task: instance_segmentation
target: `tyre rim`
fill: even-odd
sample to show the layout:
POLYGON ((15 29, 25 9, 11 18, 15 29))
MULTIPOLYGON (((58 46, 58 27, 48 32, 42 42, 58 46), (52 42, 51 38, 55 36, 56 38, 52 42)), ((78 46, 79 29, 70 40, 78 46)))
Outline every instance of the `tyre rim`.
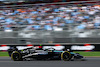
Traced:
POLYGON ((68 53, 64 53, 63 56, 63 58, 68 59, 69 58, 69 54, 68 53))
POLYGON ((15 60, 19 60, 19 54, 18 53, 14 53, 13 56, 13 57, 15 60))

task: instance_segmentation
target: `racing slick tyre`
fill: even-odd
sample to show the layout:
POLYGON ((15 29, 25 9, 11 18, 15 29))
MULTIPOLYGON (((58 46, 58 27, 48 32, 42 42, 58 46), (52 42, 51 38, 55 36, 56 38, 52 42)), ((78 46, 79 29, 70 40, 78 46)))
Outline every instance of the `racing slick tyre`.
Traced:
POLYGON ((61 59, 65 60, 63 61, 67 61, 71 60, 72 57, 70 53, 71 52, 65 51, 61 53, 61 59))
POLYGON ((11 55, 11 59, 15 61, 22 61, 22 59, 21 55, 18 51, 14 51, 11 55))

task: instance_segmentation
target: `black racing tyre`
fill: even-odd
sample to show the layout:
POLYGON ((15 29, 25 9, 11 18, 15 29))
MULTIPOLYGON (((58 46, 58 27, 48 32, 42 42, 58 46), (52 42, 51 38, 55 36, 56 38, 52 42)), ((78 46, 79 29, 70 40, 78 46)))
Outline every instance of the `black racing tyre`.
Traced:
POLYGON ((21 55, 18 51, 14 51, 11 55, 11 59, 15 61, 21 61, 22 59, 21 55))
POLYGON ((71 60, 72 57, 70 53, 71 52, 65 51, 61 53, 61 59, 65 60, 63 61, 67 61, 71 60))

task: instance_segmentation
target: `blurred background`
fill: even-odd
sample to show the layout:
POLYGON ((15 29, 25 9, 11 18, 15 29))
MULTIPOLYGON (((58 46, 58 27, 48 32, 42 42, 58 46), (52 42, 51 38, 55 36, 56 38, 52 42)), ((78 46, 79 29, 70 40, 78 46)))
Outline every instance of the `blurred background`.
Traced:
MULTIPOLYGON (((51 4, 44 3, 46 4, 42 4, 22 5, 18 5, 0 6, 0 40, 0 44, 19 44, 36 43, 100 43, 100 30, 99 32, 100 26, 100 8, 99 4, 100 4, 98 1, 89 1, 83 2, 78 1, 74 2, 67 2, 61 3, 63 2, 51 4)), ((14 1, 16 2, 20 0, 0 0, 3 1, 7 1, 11 2, 14 1)), ((39 1, 37 0, 28 0, 29 2, 32 1, 39 1)), ((44 1, 45 3, 45 0, 38 0, 40 1, 44 1)), ((59 1, 65 1, 63 0, 58 0, 59 1)), ((57 1, 57 0, 53 0, 53 1, 57 1)), ((27 0, 22 0, 25 1, 27 0)))
MULTIPOLYGON (((70 46, 74 45, 73 51, 76 45, 87 46, 93 45, 91 50, 98 50, 99 52, 100 48, 99 44, 100 42, 100 1, 98 0, 93 1, 93 0, 54 0, 0 0, 0 39, 0 43, 1 47, 3 45, 29 45, 27 44, 36 45, 41 45, 39 44, 48 45, 53 45, 57 44, 64 45, 70 45, 70 46)), ((77 48, 76 50, 78 50, 77 48)), ((85 50, 87 50, 86 48, 85 50)))

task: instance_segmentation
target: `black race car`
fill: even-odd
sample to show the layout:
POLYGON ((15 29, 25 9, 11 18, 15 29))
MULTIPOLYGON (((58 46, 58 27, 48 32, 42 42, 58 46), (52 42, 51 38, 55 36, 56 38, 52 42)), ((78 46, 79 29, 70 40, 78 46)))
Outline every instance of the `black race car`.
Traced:
POLYGON ((8 49, 8 53, 12 60, 16 61, 29 60, 54 60, 55 59, 67 61, 77 59, 81 59, 84 57, 82 56, 78 53, 74 53, 70 51, 66 50, 67 51, 61 50, 55 50, 54 48, 42 49, 41 46, 40 47, 36 48, 38 47, 32 47, 21 50, 19 50, 15 47, 10 47, 12 48, 8 49))

